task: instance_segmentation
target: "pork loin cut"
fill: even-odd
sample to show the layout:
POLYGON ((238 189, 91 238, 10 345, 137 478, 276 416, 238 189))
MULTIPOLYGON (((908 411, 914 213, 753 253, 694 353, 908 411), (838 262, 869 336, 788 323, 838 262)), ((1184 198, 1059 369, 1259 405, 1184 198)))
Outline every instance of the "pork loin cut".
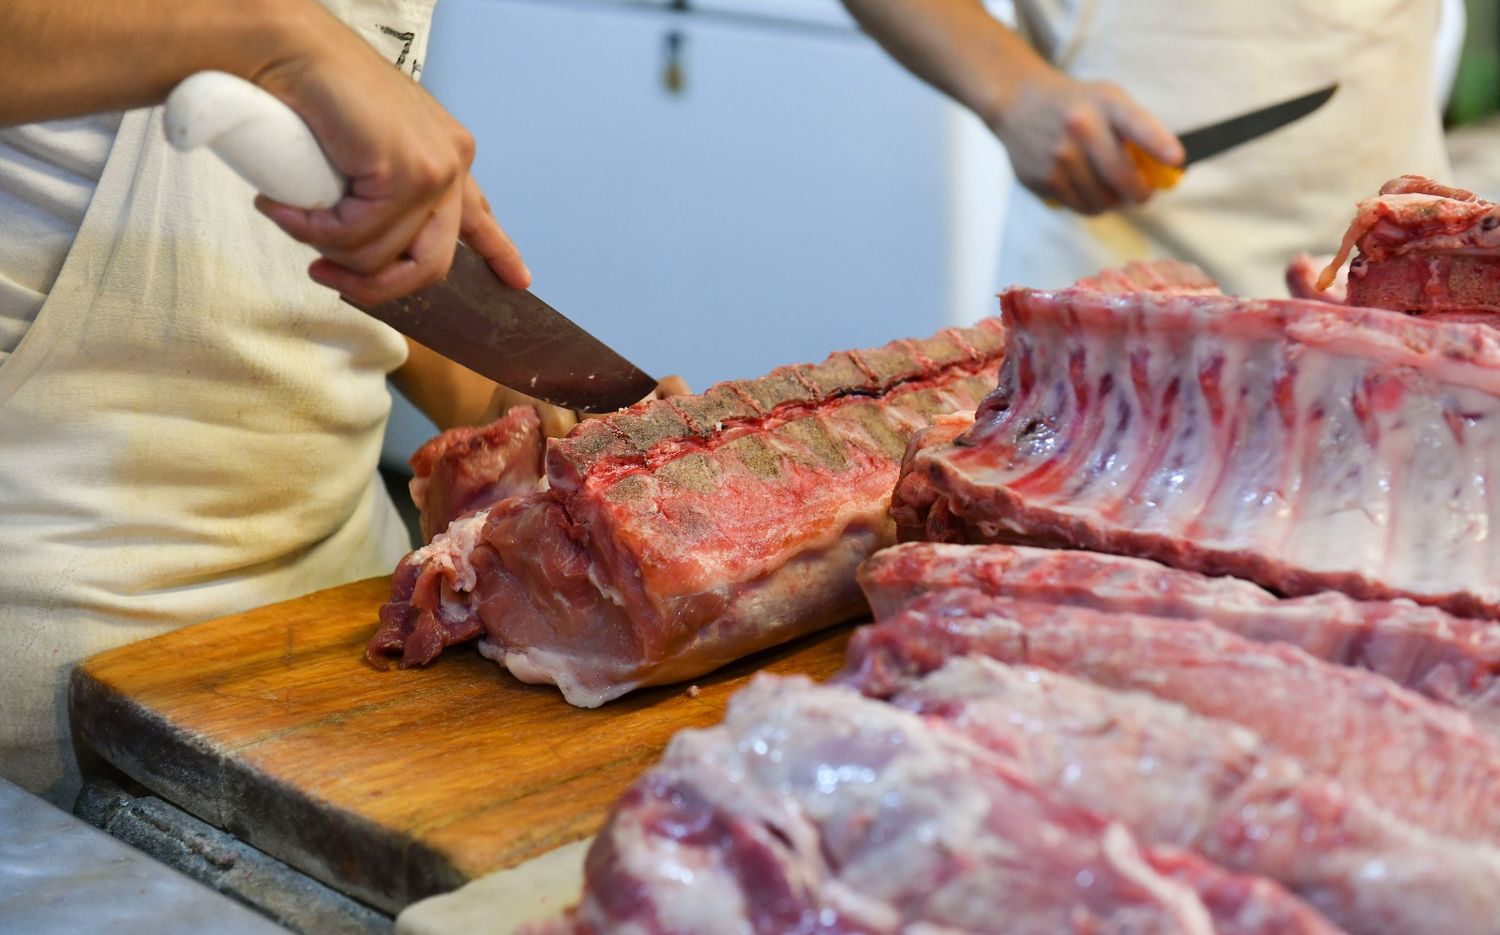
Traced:
POLYGON ((995 383, 1002 342, 999 323, 991 320, 969 329, 949 329, 928 340, 894 342, 880 349, 836 353, 821 364, 784 368, 758 380, 720 384, 701 396, 654 401, 580 426, 566 439, 550 442, 546 458, 548 490, 504 501, 460 521, 400 564, 369 653, 373 661, 428 662, 447 645, 482 634, 481 651, 525 681, 556 683, 571 703, 591 707, 641 686, 693 677, 741 656, 858 614, 865 607, 854 576, 859 562, 895 539, 888 503, 906 441, 935 415, 973 407, 995 383))
POLYGON ((1246 300, 1223 296, 1018 290, 1003 296, 1007 348, 999 385, 966 431, 961 417, 950 417, 916 439, 892 506, 904 538, 1020 542, 1137 555, 1208 574, 1231 574, 1292 595, 1334 588, 1366 600, 1405 597, 1467 615, 1500 613, 1500 499, 1490 489, 1500 481, 1500 336, 1487 327, 1426 321, 1387 311, 1296 300, 1246 300))
POLYGON ((1326 663, 1284 643, 1257 643, 1200 621, 1174 620, 991 597, 979 591, 961 589, 929 595, 893 617, 855 632, 843 677, 882 697, 900 689, 914 675, 936 670, 953 656, 982 654, 1009 664, 1034 666, 1084 678, 1107 688, 1147 692, 1203 715, 1240 724, 1258 733, 1272 748, 1415 825, 1446 836, 1494 844, 1500 836, 1500 741, 1482 732, 1461 712, 1435 703, 1370 672, 1326 663))
POLYGON ((899 707, 934 718, 1011 761, 1030 781, 1064 801, 1120 820, 1146 845, 1168 844, 1194 850, 1226 868, 1275 879, 1349 932, 1378 934, 1491 931, 1500 917, 1500 852, 1490 845, 1453 840, 1410 826, 1323 776, 1309 775, 1295 760, 1276 754, 1254 732, 1225 721, 1204 717, 1145 693, 1113 691, 1047 670, 1006 666, 987 658, 964 656, 951 659, 940 670, 904 684, 892 700, 899 707))
POLYGON ((1369 669, 1433 699, 1465 709, 1483 728, 1500 736, 1500 624, 1452 615, 1405 601, 1357 601, 1334 591, 1301 598, 1281 598, 1249 582, 1174 569, 1148 560, 1082 551, 1039 549, 1020 546, 909 543, 879 552, 860 568, 860 582, 877 620, 889 617, 928 593, 970 587, 990 595, 1160 617, 1203 620, 1256 641, 1290 643, 1325 661, 1369 669))
POLYGON ((1106 292, 1130 292, 1147 291, 1178 294, 1223 294, 1217 282, 1196 264, 1170 259, 1158 259, 1147 261, 1130 261, 1120 267, 1106 268, 1095 275, 1081 279, 1074 284, 1075 288, 1106 292))
POLYGON ((677 734, 660 762, 621 799, 587 856, 584 899, 567 920, 544 931, 630 935, 641 933, 957 933, 1332 932, 1318 915, 1271 881, 1232 874, 1184 850, 1141 846, 1123 826, 1054 797, 1001 757, 935 723, 848 690, 762 675, 732 698, 722 726, 677 734))
POLYGON ((1358 252, 1348 270, 1347 303, 1355 305, 1385 308, 1454 320, 1492 322, 1500 311, 1500 207, 1468 192, 1408 174, 1385 184, 1377 197, 1361 201, 1337 255, 1324 269, 1315 287, 1327 290, 1353 250, 1358 252))
POLYGON ((486 427, 459 427, 444 432, 419 448, 409 460, 415 474, 409 485, 412 498, 420 513, 422 541, 430 542, 459 517, 488 507, 498 501, 537 490, 543 471, 544 439, 537 411, 529 406, 516 406, 486 427))

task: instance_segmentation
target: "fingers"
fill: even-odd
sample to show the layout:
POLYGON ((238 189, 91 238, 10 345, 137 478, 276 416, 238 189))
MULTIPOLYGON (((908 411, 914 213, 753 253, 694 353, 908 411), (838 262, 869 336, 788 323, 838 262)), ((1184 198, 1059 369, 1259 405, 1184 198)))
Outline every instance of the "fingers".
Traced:
POLYGON ((1093 107, 1071 113, 1066 122, 1069 135, 1080 152, 1094 187, 1102 192, 1105 201, 1100 210, 1116 207, 1121 201, 1134 204, 1145 201, 1151 194, 1151 187, 1122 145, 1102 110, 1093 107))
POLYGON ((1115 87, 1107 105, 1107 114, 1110 124, 1117 135, 1134 142, 1157 160, 1171 166, 1180 166, 1186 157, 1179 139, 1151 114, 1115 87))
POLYGON ((515 288, 529 288, 533 278, 522 259, 518 250, 494 218, 487 200, 471 175, 466 180, 463 189, 460 234, 465 243, 486 260, 491 268, 502 281, 515 288))
POLYGON ((331 209, 307 211, 276 204, 265 199, 257 199, 257 207, 293 238, 315 248, 328 260, 362 274, 372 275, 388 266, 408 251, 417 234, 425 227, 429 215, 443 199, 451 197, 451 187, 432 194, 414 191, 400 202, 370 200, 352 192, 331 209))
POLYGON ((663 399, 672 396, 678 396, 691 395, 691 390, 684 379, 676 375, 672 375, 660 380, 654 394, 654 398, 663 399))
POLYGON ((334 290, 354 302, 367 307, 394 299, 441 280, 451 267, 459 223, 460 193, 455 189, 428 219, 408 245, 404 254, 372 274, 365 274, 326 257, 315 262, 309 267, 309 275, 318 283, 334 290))

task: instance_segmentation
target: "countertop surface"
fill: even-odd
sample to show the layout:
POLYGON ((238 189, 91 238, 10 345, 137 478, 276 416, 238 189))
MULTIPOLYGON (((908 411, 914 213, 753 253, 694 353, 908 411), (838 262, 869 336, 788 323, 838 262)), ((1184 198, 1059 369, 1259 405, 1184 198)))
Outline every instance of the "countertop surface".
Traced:
POLYGON ((38 935, 109 932, 113 935, 168 935, 209 932, 219 935, 283 935, 286 930, 4 780, 0 780, 0 931, 38 935))

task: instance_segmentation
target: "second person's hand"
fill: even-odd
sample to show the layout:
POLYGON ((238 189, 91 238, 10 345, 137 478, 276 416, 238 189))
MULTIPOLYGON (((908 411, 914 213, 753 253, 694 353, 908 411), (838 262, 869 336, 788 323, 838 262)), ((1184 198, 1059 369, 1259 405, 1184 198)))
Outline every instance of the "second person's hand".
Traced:
POLYGON ((1158 161, 1175 167, 1185 156, 1176 137, 1117 86, 1104 82, 1080 82, 1054 71, 1040 71, 1032 78, 1020 84, 991 126, 1005 146, 1017 177, 1034 194, 1089 216, 1149 199, 1154 191, 1151 185, 1124 145, 1129 141, 1158 161))

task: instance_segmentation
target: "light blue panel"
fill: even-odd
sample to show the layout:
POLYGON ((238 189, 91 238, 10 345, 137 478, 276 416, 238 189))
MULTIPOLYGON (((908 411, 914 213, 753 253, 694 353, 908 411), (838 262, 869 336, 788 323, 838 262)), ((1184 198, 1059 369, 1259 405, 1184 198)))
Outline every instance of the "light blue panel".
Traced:
POLYGON ((422 81, 477 137, 476 175, 536 276, 536 292, 654 374, 682 373, 697 390, 717 380, 758 375, 780 364, 820 359, 830 351, 928 333, 945 324, 948 196, 942 171, 946 142, 942 102, 853 30, 667 12, 605 3, 547 3, 522 0, 441 0, 422 81), (671 94, 664 79, 673 34, 681 52, 683 92, 671 94))

